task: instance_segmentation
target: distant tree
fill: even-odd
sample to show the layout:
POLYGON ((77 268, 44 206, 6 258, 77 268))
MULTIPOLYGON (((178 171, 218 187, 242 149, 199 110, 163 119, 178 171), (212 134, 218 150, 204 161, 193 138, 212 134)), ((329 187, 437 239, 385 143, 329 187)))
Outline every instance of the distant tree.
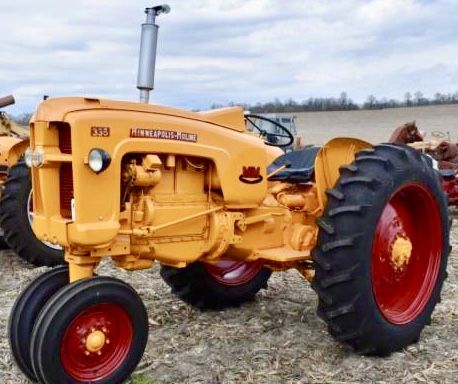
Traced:
POLYGON ((32 112, 26 112, 28 113, 23 113, 17 116, 12 117, 13 120, 20 125, 25 126, 27 126, 28 125, 33 114, 32 112))
POLYGON ((348 105, 348 96, 346 92, 341 92, 339 99, 340 106, 344 108, 348 105))
POLYGON ((225 105, 214 103, 210 106, 210 109, 218 109, 223 107, 225 105))
POLYGON ((412 106, 412 96, 410 92, 406 92, 404 97, 405 99, 405 105, 408 106, 412 106))
POLYGON ((458 91, 454 93, 452 99, 453 103, 458 103, 458 91))
POLYGON ((420 106, 429 104, 429 100, 425 98, 422 92, 420 91, 416 91, 414 94, 414 104, 420 106))
POLYGON ((377 100, 375 96, 373 95, 369 95, 367 98, 367 99, 363 106, 363 109, 377 109, 377 100))
POLYGON ((442 96, 441 93, 438 92, 434 94, 434 98, 433 102, 436 104, 441 104, 442 100, 442 96))

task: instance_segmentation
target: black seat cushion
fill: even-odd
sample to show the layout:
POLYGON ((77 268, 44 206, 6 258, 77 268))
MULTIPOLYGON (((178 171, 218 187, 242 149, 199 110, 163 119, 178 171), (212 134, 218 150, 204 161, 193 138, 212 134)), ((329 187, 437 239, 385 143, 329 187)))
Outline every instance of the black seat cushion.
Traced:
POLYGON ((271 181, 283 181, 291 183, 303 183, 311 181, 314 175, 314 164, 316 156, 320 149, 320 147, 309 147, 303 149, 290 152, 279 157, 268 167, 267 171, 268 175, 283 165, 288 165, 288 167, 268 179, 271 181))

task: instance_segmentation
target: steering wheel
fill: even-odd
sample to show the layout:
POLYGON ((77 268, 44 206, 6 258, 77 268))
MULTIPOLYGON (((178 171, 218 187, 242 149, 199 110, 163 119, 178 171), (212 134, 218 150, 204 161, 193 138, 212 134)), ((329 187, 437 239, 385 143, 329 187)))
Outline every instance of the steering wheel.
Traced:
POLYGON ((264 116, 253 114, 246 114, 245 119, 260 133, 260 137, 264 139, 264 143, 268 145, 280 147, 287 147, 293 143, 294 138, 290 131, 284 126, 276 121, 271 119, 264 116), (272 125, 276 131, 270 132, 267 130, 261 128, 254 120, 258 120, 265 121, 272 125))
POLYGON ((431 136, 437 139, 441 139, 446 137, 447 136, 445 132, 441 131, 432 131, 431 134, 431 136))

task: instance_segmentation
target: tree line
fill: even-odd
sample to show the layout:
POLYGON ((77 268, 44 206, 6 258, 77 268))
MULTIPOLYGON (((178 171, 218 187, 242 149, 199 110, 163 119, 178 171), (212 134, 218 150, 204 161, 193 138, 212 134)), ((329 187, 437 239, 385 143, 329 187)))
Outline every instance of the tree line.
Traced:
MULTIPOLYGON (((278 99, 264 103, 259 102, 255 104, 237 103, 231 102, 226 105, 218 104, 214 104, 209 108, 214 109, 229 106, 241 106, 252 113, 286 113, 305 112, 328 111, 372 110, 391 108, 410 107, 435 105, 458 104, 458 91, 454 93, 435 93, 432 99, 424 96, 422 92, 418 91, 413 93, 406 92, 403 100, 382 98, 378 99, 373 95, 369 95, 364 103, 360 104, 355 103, 347 94, 346 92, 342 92, 339 97, 311 97, 301 102, 298 102, 291 98, 285 101, 278 99)), ((24 113, 20 115, 12 116, 12 119, 22 125, 27 125, 33 113, 24 113)))
MULTIPOLYGON (((311 97, 301 102, 290 99, 283 101, 277 98, 275 100, 264 103, 248 104, 231 102, 227 106, 232 106, 239 105, 253 113, 287 113, 302 112, 325 111, 373 110, 390 108, 411 107, 433 105, 458 104, 458 91, 454 93, 436 93, 433 98, 428 98, 424 96, 422 92, 418 91, 413 93, 407 92, 402 100, 382 98, 378 99, 373 95, 369 95, 364 103, 360 104, 355 103, 347 94, 346 92, 342 92, 339 97, 311 97)), ((225 106, 220 104, 213 104, 210 108, 215 109, 225 106)))

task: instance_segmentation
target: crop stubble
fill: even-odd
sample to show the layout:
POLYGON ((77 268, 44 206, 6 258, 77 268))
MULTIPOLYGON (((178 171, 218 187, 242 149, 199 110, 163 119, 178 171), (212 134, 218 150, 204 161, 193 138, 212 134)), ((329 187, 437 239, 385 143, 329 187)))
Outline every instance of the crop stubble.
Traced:
MULTIPOLYGON (((135 374, 154 383, 345 383, 349 382, 406 383, 416 382, 439 383, 449 383, 458 382, 458 226, 452 229, 452 250, 448 268, 449 276, 444 286, 442 300, 435 310, 431 325, 426 327, 419 342, 386 358, 363 357, 356 354, 334 341, 328 334, 324 323, 315 316, 316 296, 306 281, 293 271, 273 274, 267 290, 261 292, 254 301, 239 308, 218 312, 200 312, 189 307, 172 296, 158 274, 158 267, 148 270, 131 273, 115 269, 107 262, 99 268, 99 273, 118 277, 131 283, 139 292, 148 308, 150 327, 150 337, 145 355, 135 374)), ((45 268, 32 268, 9 251, 2 251, 0 255, 0 382, 9 384, 28 383, 12 361, 8 345, 6 331, 8 314, 19 291, 45 268)))

